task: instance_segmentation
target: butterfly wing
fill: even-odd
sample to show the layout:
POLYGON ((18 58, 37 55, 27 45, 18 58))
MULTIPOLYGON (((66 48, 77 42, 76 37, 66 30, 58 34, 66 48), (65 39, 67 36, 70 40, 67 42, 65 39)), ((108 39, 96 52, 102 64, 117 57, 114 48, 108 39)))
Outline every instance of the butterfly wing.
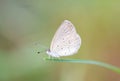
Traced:
POLYGON ((72 55, 76 53, 80 47, 81 43, 81 39, 79 35, 78 35, 74 26, 70 21, 66 20, 61 24, 61 25, 55 34, 52 40, 50 48, 50 51, 54 53, 54 54, 58 54, 58 56, 67 56, 72 55))

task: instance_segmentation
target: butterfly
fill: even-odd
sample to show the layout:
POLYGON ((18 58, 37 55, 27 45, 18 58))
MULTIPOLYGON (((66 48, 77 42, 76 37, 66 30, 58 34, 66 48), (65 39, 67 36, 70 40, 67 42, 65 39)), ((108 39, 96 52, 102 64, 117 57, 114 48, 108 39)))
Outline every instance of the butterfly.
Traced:
POLYGON ((52 40, 50 47, 50 49, 45 52, 50 56, 55 57, 67 56, 72 55, 78 52, 79 49, 81 45, 81 39, 79 35, 76 31, 75 26, 68 20, 64 20, 63 22, 58 29, 55 34, 52 40))

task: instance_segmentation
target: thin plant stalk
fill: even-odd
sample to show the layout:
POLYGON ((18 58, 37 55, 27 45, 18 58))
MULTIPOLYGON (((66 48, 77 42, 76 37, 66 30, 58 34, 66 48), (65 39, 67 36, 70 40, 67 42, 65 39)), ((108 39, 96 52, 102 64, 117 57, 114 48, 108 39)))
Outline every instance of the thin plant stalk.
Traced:
POLYGON ((62 62, 72 63, 76 63, 89 64, 95 65, 109 69, 115 72, 120 74, 120 68, 117 67, 107 63, 96 61, 92 60, 88 60, 76 59, 66 59, 52 58, 45 58, 45 60, 49 61, 62 62))

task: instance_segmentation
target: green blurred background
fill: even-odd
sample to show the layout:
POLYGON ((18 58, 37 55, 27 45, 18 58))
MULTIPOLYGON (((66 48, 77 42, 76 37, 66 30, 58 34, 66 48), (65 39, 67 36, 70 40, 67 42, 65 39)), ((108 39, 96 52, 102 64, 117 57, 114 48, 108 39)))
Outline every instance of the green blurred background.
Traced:
POLYGON ((62 58, 71 58, 88 59, 100 61, 109 63, 120 67, 120 0, 0 0, 0 81, 120 81, 120 75, 110 70, 100 67, 92 65, 79 64, 69 63, 60 63, 44 61, 43 58, 48 55, 44 53, 40 54, 37 54, 38 51, 46 50, 49 46, 52 38, 56 30, 59 26, 63 20, 67 19, 71 21, 75 26, 82 39, 82 43, 81 47, 79 51, 76 55, 65 57, 62 58))

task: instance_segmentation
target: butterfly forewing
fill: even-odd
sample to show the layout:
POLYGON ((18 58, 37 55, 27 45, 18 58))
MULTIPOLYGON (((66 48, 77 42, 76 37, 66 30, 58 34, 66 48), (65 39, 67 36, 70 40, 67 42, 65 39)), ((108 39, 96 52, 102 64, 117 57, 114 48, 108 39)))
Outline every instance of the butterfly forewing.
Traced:
POLYGON ((50 49, 51 53, 56 54, 58 55, 56 56, 66 56, 71 55, 76 53, 80 47, 81 43, 81 39, 79 35, 78 35, 74 26, 70 21, 66 20, 65 20, 58 29, 53 38, 51 44, 50 49))
POLYGON ((52 40, 50 48, 52 50, 56 49, 53 47, 56 46, 57 41, 61 40, 65 40, 60 38, 62 38, 71 33, 72 32, 76 32, 74 27, 72 23, 70 21, 66 20, 65 20, 58 29, 55 34, 52 40))

